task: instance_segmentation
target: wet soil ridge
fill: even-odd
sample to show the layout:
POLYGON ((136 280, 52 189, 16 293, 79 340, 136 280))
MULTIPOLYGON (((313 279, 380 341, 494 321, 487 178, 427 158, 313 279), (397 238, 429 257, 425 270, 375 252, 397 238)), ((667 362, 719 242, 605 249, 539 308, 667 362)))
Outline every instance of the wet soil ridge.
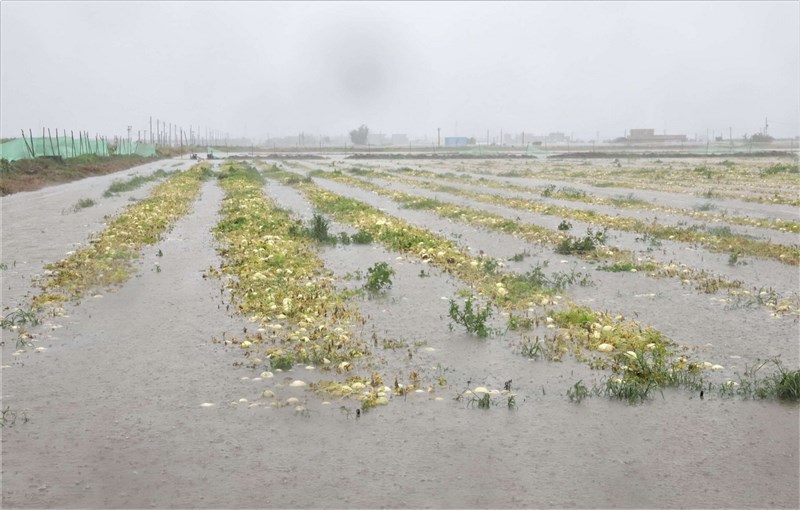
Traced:
POLYGON ((552 336, 533 340, 524 349, 533 357, 541 356, 556 362, 568 354, 596 369, 612 371, 602 384, 593 388, 594 393, 638 403, 650 397, 656 389, 668 387, 679 387, 698 391, 703 388, 712 389, 703 372, 721 370, 723 366, 706 361, 691 361, 688 347, 677 345, 658 331, 622 316, 593 310, 562 299, 555 288, 549 287, 534 275, 486 270, 493 260, 487 257, 473 257, 450 241, 398 218, 387 215, 370 206, 323 189, 296 174, 274 166, 264 171, 265 175, 291 185, 300 190, 319 210, 331 215, 338 221, 349 224, 367 232, 390 249, 417 257, 454 275, 475 289, 481 298, 506 311, 517 327, 533 328, 543 325, 555 331, 552 336), (539 307, 544 308, 545 313, 536 313, 539 307))
MULTIPOLYGON (((618 272, 626 271, 640 272, 656 278, 665 277, 677 278, 684 283, 694 281, 695 290, 710 294, 726 289, 733 300, 752 298, 754 302, 770 309, 775 316, 800 314, 800 306, 797 296, 786 297, 762 289, 748 290, 742 280, 730 280, 703 270, 690 267, 685 264, 663 263, 649 257, 638 257, 632 251, 606 245, 605 231, 590 231, 585 235, 577 237, 567 234, 567 230, 557 232, 534 224, 518 222, 490 212, 461 205, 457 205, 430 198, 417 196, 385 188, 363 179, 373 175, 382 177, 386 174, 359 169, 353 172, 362 178, 348 176, 338 171, 327 172, 318 170, 312 171, 309 175, 331 179, 387 197, 407 208, 429 210, 442 217, 511 235, 525 240, 553 246, 557 253, 573 255, 590 261, 605 263, 599 270, 618 272)), ((449 187, 432 185, 424 187, 438 191, 449 191, 449 187)), ((509 207, 514 207, 498 197, 492 203, 509 207)), ((400 182, 404 179, 392 179, 400 182)))
POLYGON ((83 297, 93 291, 119 286, 132 276, 133 264, 143 246, 155 244, 174 225, 175 221, 189 212, 192 203, 199 195, 201 184, 212 174, 208 165, 198 165, 175 176, 154 188, 149 198, 127 207, 124 212, 109 222, 104 230, 89 241, 89 245, 76 251, 66 258, 44 267, 48 271, 38 284, 41 292, 33 298, 33 306, 37 308, 83 297))
MULTIPOLYGON (((243 340, 227 339, 229 343, 239 346, 252 367, 257 368, 265 356, 273 370, 289 370, 300 363, 339 376, 339 381, 325 380, 312 383, 309 388, 331 396, 352 397, 361 402, 362 409, 388 404, 391 389, 383 385, 383 377, 373 371, 369 378, 350 374, 356 363, 372 356, 367 346, 359 337, 356 329, 366 321, 349 302, 347 294, 336 289, 332 275, 325 269, 310 238, 298 229, 288 214, 263 194, 264 179, 255 168, 245 163, 225 163, 219 174, 221 186, 226 193, 221 210, 221 220, 213 231, 221 244, 220 253, 223 261, 218 273, 227 277, 225 282, 237 312, 262 325, 255 334, 247 335, 243 340)), ((276 400, 275 394, 268 389, 263 396, 272 399, 277 406, 295 403, 276 400)), ((305 381, 295 380, 290 385, 305 386, 305 381)), ((273 373, 267 372, 261 375, 270 378, 273 373)))

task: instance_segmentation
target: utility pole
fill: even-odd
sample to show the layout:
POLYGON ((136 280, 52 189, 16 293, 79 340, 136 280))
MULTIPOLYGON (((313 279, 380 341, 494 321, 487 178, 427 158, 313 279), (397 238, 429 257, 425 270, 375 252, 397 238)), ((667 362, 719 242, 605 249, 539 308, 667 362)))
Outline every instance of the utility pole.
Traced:
POLYGON ((437 147, 439 147, 441 146, 440 141, 440 128, 437 128, 437 147))
POLYGON ((152 120, 152 116, 150 116, 149 121, 149 129, 150 139, 150 143, 153 144, 153 139, 152 120))

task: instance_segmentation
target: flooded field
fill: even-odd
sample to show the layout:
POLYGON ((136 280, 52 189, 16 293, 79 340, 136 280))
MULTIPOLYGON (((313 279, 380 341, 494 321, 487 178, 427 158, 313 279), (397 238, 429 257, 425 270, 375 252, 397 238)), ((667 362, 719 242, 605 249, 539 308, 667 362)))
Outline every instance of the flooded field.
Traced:
POLYGON ((2 198, 2 506, 38 508, 482 507, 797 508, 800 503, 800 408, 783 384, 800 369, 800 220, 797 175, 779 171, 771 159, 645 161, 357 161, 333 157, 317 161, 223 162, 193 167, 186 161, 162 161, 120 173, 2 198), (111 184, 160 171, 168 172, 132 190, 106 193, 111 184))

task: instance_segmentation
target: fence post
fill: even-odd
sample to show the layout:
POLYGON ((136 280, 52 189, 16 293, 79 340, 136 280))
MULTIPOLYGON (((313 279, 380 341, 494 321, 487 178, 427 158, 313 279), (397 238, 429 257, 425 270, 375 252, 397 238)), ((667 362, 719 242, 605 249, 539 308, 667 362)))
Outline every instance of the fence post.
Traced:
POLYGON ((24 130, 21 129, 22 136, 25 144, 26 148, 31 156, 32 157, 34 157, 34 154, 31 148, 28 144, 27 140, 25 137, 24 130))

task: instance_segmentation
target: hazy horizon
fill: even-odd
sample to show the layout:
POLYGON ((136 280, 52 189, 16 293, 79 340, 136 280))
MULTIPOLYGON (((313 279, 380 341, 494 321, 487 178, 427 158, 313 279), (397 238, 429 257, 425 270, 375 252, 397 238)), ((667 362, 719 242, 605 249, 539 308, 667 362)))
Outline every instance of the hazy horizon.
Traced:
POLYGON ((707 136, 754 134, 762 130, 767 118, 771 136, 792 138, 800 133, 800 2, 532 2, 359 3, 329 2, 5 2, 0 3, 0 137, 19 137, 20 129, 65 128, 112 136, 147 130, 150 116, 188 129, 197 126, 256 140, 301 133, 341 136, 364 123, 374 132, 429 137, 462 135, 485 139, 487 131, 541 135, 556 131, 587 140, 617 138, 632 128, 653 128, 659 133, 707 136))

